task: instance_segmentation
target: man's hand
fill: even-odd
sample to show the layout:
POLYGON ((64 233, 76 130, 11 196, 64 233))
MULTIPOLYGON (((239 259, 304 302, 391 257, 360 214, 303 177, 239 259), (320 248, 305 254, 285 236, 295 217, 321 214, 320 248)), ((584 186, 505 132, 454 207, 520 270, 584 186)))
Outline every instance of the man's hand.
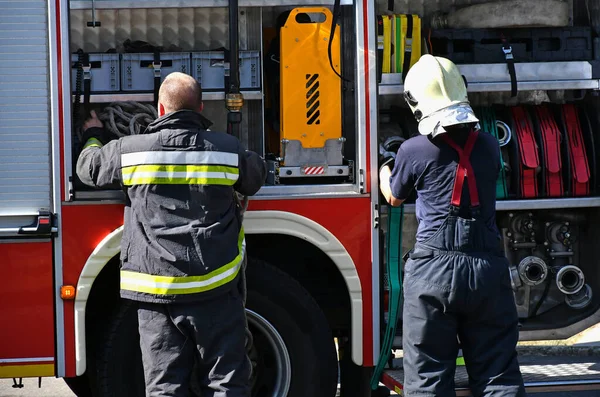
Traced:
POLYGON ((83 125, 83 129, 84 131, 90 128, 94 127, 103 128, 103 124, 102 122, 97 116, 94 110, 93 110, 89 113, 91 114, 91 118, 89 118, 85 121, 83 125))
POLYGON ((390 184, 391 170, 388 164, 384 164, 380 169, 379 174, 380 188, 381 192, 386 200, 389 204, 395 207, 400 206, 404 200, 397 199, 392 193, 390 184))
POLYGON ((106 144, 110 141, 110 137, 106 133, 104 129, 102 121, 100 121, 93 109, 90 113, 92 118, 88 118, 83 125, 83 130, 82 139, 84 147, 85 148, 92 146, 100 147, 106 144))

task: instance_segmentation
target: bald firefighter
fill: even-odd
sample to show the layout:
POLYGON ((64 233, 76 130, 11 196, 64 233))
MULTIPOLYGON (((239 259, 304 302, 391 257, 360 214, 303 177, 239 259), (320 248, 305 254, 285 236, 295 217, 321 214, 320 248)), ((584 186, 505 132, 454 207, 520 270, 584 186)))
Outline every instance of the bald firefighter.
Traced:
POLYGON ((385 159, 380 170, 380 188, 387 202, 394 206, 400 206, 413 190, 417 191, 416 214, 419 223, 415 246, 408 254, 404 269, 403 346, 404 396, 455 396, 454 380, 459 338, 469 376, 470 387, 474 396, 524 396, 525 392, 517 358, 518 318, 511 285, 508 262, 503 253, 495 218, 496 182, 500 169, 499 144, 492 135, 479 130, 478 120, 469 104, 465 81, 456 66, 448 59, 425 55, 408 71, 404 86, 404 97, 418 122, 419 135, 403 142, 395 154, 385 159))
POLYGON ((193 77, 180 73, 172 73, 166 77, 159 90, 158 105, 158 118, 149 125, 143 134, 110 140, 95 114, 84 125, 84 146, 77 163, 77 174, 85 184, 98 188, 124 188, 126 193, 120 279, 121 297, 138 302, 139 330, 147 397, 188 396, 192 376, 197 377, 203 397, 250 397, 249 383, 250 365, 245 348, 245 330, 246 322, 241 284, 245 251, 245 243, 240 210, 234 198, 235 191, 246 196, 254 195, 261 187, 266 177, 266 164, 258 154, 244 149, 236 138, 228 134, 208 131, 209 121, 200 114, 203 108, 201 87, 193 77), (197 357, 199 373, 191 374, 197 357))

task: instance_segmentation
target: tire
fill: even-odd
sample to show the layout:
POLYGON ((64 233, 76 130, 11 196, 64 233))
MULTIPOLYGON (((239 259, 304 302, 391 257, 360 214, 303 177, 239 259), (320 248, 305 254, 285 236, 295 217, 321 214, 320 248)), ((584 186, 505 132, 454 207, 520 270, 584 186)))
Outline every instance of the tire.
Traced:
MULTIPOLYGON (((337 359, 334 341, 325 316, 317 304, 302 286, 287 274, 264 262, 249 259, 247 270, 247 310, 249 327, 253 334, 253 344, 249 355, 253 363, 252 385, 252 397, 335 397, 337 385, 337 359)), ((109 320, 105 330, 96 342, 95 374, 97 397, 145 397, 144 377, 139 342, 136 303, 126 300, 120 300, 119 305, 109 320)))
POLYGON ((258 362, 252 375, 253 386, 252 397, 280 397, 281 388, 275 389, 277 377, 272 374, 273 360, 269 355, 269 345, 264 332, 257 332, 261 321, 267 321, 277 332, 284 343, 291 364, 287 397, 332 397, 336 395, 338 375, 337 359, 334 341, 325 316, 316 302, 301 285, 287 274, 264 262, 250 259, 247 268, 247 281, 248 293, 246 307, 248 311, 248 323, 254 339, 250 357, 254 364, 258 362), (262 320, 253 318, 253 313, 260 315, 262 320), (261 353, 257 357, 254 351, 258 348, 261 353))
POLYGON ((74 395, 78 397, 93 397, 93 396, 89 380, 86 374, 82 376, 67 378, 62 378, 65 382, 74 395))
POLYGON ((145 397, 145 388, 143 368, 139 343, 139 337, 137 315, 137 303, 122 298, 104 330, 103 336, 98 339, 96 349, 96 380, 98 397, 145 397))

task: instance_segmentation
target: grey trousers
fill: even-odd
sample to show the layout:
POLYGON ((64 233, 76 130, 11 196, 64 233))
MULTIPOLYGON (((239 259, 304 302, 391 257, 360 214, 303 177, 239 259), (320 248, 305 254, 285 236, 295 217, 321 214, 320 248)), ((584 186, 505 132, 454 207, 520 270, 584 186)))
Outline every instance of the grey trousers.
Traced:
POLYGON ((457 334, 460 339, 469 379, 469 385, 474 397, 522 397, 526 395, 517 357, 516 346, 518 341, 517 314, 508 271, 505 262, 496 263, 460 256, 448 256, 425 260, 410 260, 406 263, 404 285, 403 330, 403 360, 405 380, 404 396, 435 397, 455 397, 454 378, 458 348, 457 334))
POLYGON ((245 350, 245 329, 246 321, 242 297, 235 287, 231 292, 211 300, 189 304, 169 304, 139 303, 138 314, 140 341, 145 377, 147 397, 189 397, 192 377, 197 377, 203 397, 250 397, 249 379, 250 371, 250 363, 245 350), (198 364, 197 373, 193 373, 195 363, 198 364))

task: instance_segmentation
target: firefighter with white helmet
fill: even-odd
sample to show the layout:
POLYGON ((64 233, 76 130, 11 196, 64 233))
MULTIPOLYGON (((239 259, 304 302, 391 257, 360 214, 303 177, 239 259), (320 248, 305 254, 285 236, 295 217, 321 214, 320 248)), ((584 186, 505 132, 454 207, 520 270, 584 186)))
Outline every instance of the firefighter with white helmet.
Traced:
POLYGON ((415 247, 405 256, 403 326, 404 395, 409 396, 455 396, 454 374, 460 342, 469 376, 470 387, 474 396, 523 396, 525 392, 517 358, 518 318, 512 290, 507 259, 504 255, 495 217, 496 182, 499 171, 499 144, 491 134, 480 132, 478 120, 469 104, 465 81, 455 64, 444 58, 425 55, 407 72, 404 97, 418 122, 419 135, 402 143, 395 156, 387 156, 380 169, 380 188, 389 204, 400 206, 413 190, 417 191, 416 214, 419 223, 415 247))

